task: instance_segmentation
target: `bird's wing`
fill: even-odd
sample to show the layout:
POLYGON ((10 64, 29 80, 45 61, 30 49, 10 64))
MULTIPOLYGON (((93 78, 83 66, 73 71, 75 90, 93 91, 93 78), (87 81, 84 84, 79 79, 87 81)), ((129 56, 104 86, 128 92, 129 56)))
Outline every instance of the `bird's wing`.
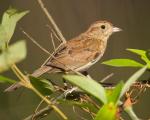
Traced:
POLYGON ((55 59, 52 59, 45 64, 48 66, 50 66, 55 68, 59 68, 65 71, 69 71, 71 69, 75 70, 76 69, 81 67, 87 64, 96 58, 100 53, 98 49, 98 43, 92 43, 95 42, 91 39, 86 40, 82 39, 84 40, 78 39, 73 39, 75 40, 71 40, 67 42, 66 46, 65 46, 61 49, 55 54, 55 59))

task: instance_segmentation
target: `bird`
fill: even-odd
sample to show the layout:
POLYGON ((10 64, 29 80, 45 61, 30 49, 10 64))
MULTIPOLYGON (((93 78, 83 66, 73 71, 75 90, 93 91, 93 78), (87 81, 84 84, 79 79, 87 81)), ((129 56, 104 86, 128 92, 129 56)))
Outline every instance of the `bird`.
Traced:
MULTIPOLYGON (((35 77, 38 77, 45 73, 51 73, 64 72, 68 73, 72 71, 76 71, 81 73, 86 71, 93 65, 101 59, 106 49, 109 37, 113 34, 113 33, 118 32, 123 30, 119 28, 114 26, 112 23, 105 20, 99 20, 101 21, 97 21, 90 25, 90 27, 84 32, 80 34, 72 39, 69 40, 58 49, 55 52, 51 58, 43 65, 38 69, 34 71, 31 75, 35 77)), ((21 86, 21 84, 17 83, 14 84, 5 90, 6 91, 11 91, 15 90, 21 86)))

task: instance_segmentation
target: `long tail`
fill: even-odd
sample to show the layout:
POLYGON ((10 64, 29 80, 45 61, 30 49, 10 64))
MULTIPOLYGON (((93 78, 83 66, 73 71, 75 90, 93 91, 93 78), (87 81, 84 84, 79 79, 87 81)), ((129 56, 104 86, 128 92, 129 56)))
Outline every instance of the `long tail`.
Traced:
MULTIPOLYGON (((36 77, 38 77, 47 72, 51 70, 52 68, 48 66, 43 66, 33 72, 31 75, 31 76, 36 77)), ((21 82, 16 82, 18 83, 15 83, 9 87, 4 90, 4 92, 11 92, 16 90, 22 86, 20 83, 21 82)))

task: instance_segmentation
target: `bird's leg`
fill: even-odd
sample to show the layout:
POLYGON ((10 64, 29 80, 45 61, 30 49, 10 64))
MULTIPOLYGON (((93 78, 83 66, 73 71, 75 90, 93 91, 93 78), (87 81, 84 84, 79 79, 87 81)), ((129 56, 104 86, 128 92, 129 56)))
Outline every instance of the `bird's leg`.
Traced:
POLYGON ((92 78, 87 71, 83 71, 80 73, 87 77, 91 79, 92 79, 92 78))
POLYGON ((66 80, 63 78, 64 89, 67 90, 68 88, 68 86, 66 80))

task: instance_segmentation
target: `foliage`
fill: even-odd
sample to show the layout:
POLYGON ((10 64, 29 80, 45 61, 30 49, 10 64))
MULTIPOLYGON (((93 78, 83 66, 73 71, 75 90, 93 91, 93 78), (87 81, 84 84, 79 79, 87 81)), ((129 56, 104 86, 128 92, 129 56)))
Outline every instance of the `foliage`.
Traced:
POLYGON ((54 92, 54 88, 52 84, 48 81, 45 79, 41 79, 30 76, 29 79, 30 77, 30 81, 33 86, 37 89, 38 89, 38 91, 42 94, 46 96, 50 95, 52 95, 50 94, 54 92))
POLYGON ((148 65, 149 70, 150 68, 150 61, 149 57, 150 59, 149 51, 136 49, 127 49, 127 51, 131 52, 139 56, 140 58, 144 63, 140 63, 134 60, 130 59, 125 59, 127 58, 123 59, 113 59, 106 61, 103 62, 102 64, 103 64, 116 67, 143 67, 144 65, 148 65))
POLYGON ((13 34, 14 33, 17 22, 26 14, 28 13, 28 11, 20 12, 19 13, 16 9, 10 8, 3 14, 1 25, 0 23, 0 51, 2 51, 0 55, 0 72, 2 72, 6 70, 14 64, 21 61, 22 60, 26 57, 26 46, 25 41, 22 40, 15 43, 15 44, 8 46, 8 45, 13 34))
POLYGON ((64 79, 76 85, 83 90, 86 91, 101 101, 103 101, 105 100, 105 102, 103 102, 103 106, 102 107, 98 112, 96 116, 95 120, 116 120, 120 118, 117 118, 117 110, 119 106, 119 101, 121 101, 121 96, 122 98, 126 91, 127 92, 129 88, 133 83, 134 82, 144 73, 147 68, 147 66, 146 66, 142 68, 130 77, 125 84, 122 82, 119 83, 112 92, 111 94, 105 94, 107 93, 103 90, 104 88, 102 86, 98 88, 97 87, 98 86, 100 86, 100 84, 89 78, 75 75, 64 75, 64 79), (107 96, 107 100, 104 99, 105 97, 103 96, 107 96), (104 91, 100 94, 100 90, 104 91), (95 92, 99 92, 99 94, 95 94, 95 92), (96 91, 93 91, 93 87, 94 89, 96 91), (97 88, 96 90, 95 87, 97 88), (108 114, 109 112, 109 116, 108 114), (102 94, 104 95, 101 95, 102 94))
MULTIPOLYGON (((140 69, 131 76, 125 83, 121 81, 116 85, 109 89, 106 88, 101 84, 90 78, 84 76, 72 74, 63 75, 63 79, 69 82, 73 85, 77 86, 75 90, 73 86, 72 88, 67 90, 56 84, 44 78, 36 78, 32 76, 28 75, 24 75, 15 64, 25 59, 26 55, 26 45, 24 39, 10 45, 9 44, 12 37, 14 33, 17 22, 25 15, 30 11, 26 11, 20 12, 13 8, 9 8, 3 15, 2 19, 2 23, 0 25, 0 52, 1 50, 0 59, 0 71, 1 73, 11 68, 16 75, 19 79, 21 84, 25 87, 31 90, 37 94, 44 101, 49 105, 48 107, 54 110, 64 119, 68 119, 66 116, 55 104, 64 104, 68 105, 76 106, 87 112, 91 115, 94 120, 119 120, 121 116, 119 112, 121 106, 123 106, 122 110, 127 112, 130 117, 134 120, 138 120, 139 119, 134 112, 132 108, 132 102, 127 102, 128 99, 123 100, 125 94, 129 91, 131 87, 141 76, 148 69, 150 69, 150 51, 141 50, 137 49, 126 49, 129 51, 140 56, 140 59, 145 63, 141 63, 131 59, 111 59, 102 63, 110 66, 121 67, 139 67, 140 69), (52 96, 53 96, 53 100, 47 98, 52 96), (71 99, 68 99, 68 96, 71 96, 71 99), (59 92, 57 95, 54 93, 59 92)), ((17 81, 10 78, 0 75, 0 83, 14 83, 17 81)), ((33 116, 32 117, 34 120, 33 116)))

